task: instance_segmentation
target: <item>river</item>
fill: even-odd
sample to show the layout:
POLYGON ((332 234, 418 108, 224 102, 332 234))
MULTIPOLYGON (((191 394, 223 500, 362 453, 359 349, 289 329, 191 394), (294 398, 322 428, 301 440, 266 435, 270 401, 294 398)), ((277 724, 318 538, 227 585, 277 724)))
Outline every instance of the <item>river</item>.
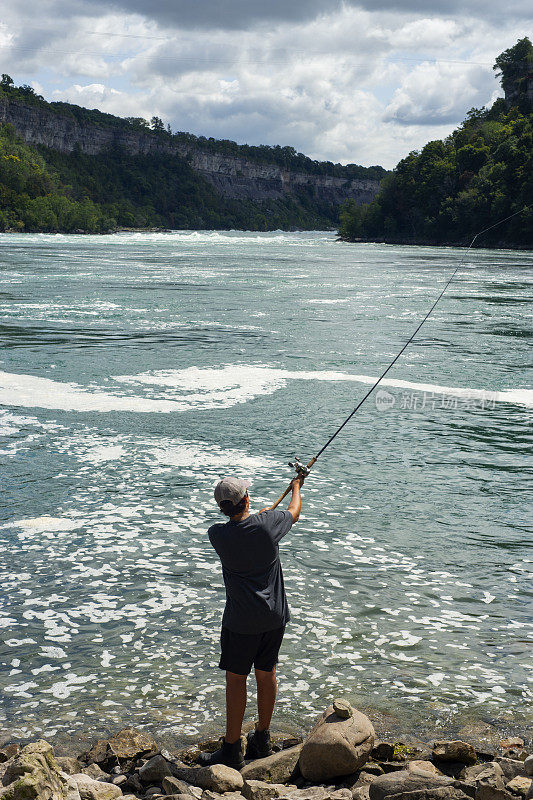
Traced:
POLYGON ((295 454, 307 461, 318 450, 408 338, 458 263, 462 268, 431 317, 376 395, 370 398, 319 461, 303 490, 303 517, 280 546, 292 617, 281 654, 277 726, 302 731, 336 694, 400 730, 458 729, 472 718, 487 724, 531 724, 533 621, 530 440, 533 398, 526 372, 531 338, 532 253, 339 243, 331 233, 168 232, 101 236, 4 234, 0 236, 0 431, 1 435, 0 572, 3 589, 0 605, 0 725, 19 739, 89 737, 127 724, 142 725, 169 741, 185 742, 222 728, 224 675, 217 669, 219 626, 224 597, 219 564, 206 536, 207 526, 220 519, 211 494, 216 480, 231 473, 250 478, 253 509, 277 498, 292 475, 287 463, 295 454))

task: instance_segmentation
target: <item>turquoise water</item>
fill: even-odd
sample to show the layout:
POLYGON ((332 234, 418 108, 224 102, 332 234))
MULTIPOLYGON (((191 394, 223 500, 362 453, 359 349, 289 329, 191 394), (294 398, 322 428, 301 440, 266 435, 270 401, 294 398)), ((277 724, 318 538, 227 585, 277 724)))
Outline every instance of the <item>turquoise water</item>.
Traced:
POLYGON ((531 721, 533 620, 531 502, 528 461, 533 400, 526 369, 530 361, 532 253, 341 244, 330 233, 175 233, 96 236, 0 235, 1 427, 0 571, 3 589, 0 608, 0 725, 21 738, 83 736, 133 722, 179 743, 220 728, 223 718, 223 675, 216 669, 223 593, 220 568, 206 538, 206 527, 218 519, 211 492, 220 476, 233 473, 252 478, 252 506, 259 508, 279 495, 292 475, 286 462, 296 454, 307 461, 321 446, 409 336, 457 264, 465 262, 460 274, 375 399, 371 398, 321 458, 303 490, 303 517, 281 546, 292 616, 280 662, 279 727, 302 729, 337 694, 347 695, 356 705, 407 728, 459 727, 466 719, 531 721))

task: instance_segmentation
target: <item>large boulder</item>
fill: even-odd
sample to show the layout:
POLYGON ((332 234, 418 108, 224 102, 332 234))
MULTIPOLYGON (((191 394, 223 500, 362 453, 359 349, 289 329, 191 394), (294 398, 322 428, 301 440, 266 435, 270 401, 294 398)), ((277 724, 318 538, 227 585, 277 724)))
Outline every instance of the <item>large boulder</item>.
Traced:
POLYGON ((81 800, 115 800, 122 796, 122 790, 117 786, 109 783, 96 780, 83 773, 73 774, 72 777, 77 787, 81 800))
POLYGON ((533 755, 528 755, 523 763, 525 772, 528 776, 533 776, 533 755))
POLYGON ((332 704, 320 717, 303 744, 299 760, 299 766, 303 777, 310 781, 318 782, 353 773, 362 767, 370 757, 374 745, 375 735, 372 723, 364 714, 350 707, 351 714, 347 717, 338 715, 332 704))
POLYGON ((369 793, 370 800, 390 800, 407 796, 412 800, 451 800, 469 800, 469 795, 462 791, 457 781, 445 776, 431 775, 427 773, 414 772, 403 770, 378 777, 370 786, 369 793))
POLYGON ((495 760, 500 766, 506 779, 509 781, 518 776, 526 776, 525 762, 520 760, 503 757, 497 757, 495 760))
POLYGON ((108 739, 99 740, 85 753, 79 758, 87 764, 96 763, 104 770, 109 772, 118 765, 124 773, 130 771, 138 759, 148 757, 157 753, 159 749, 154 739, 144 732, 133 728, 125 728, 108 739))
POLYGON ((52 746, 44 740, 40 740, 23 748, 17 756, 10 760, 2 779, 3 786, 7 787, 2 793, 2 800, 80 800, 80 796, 74 779, 61 770, 55 758, 52 746))
POLYGON ((273 754, 265 758, 255 760, 245 766, 241 771, 242 777, 246 780, 256 780, 265 781, 269 783, 288 783, 295 772, 302 749, 303 745, 300 744, 273 754))

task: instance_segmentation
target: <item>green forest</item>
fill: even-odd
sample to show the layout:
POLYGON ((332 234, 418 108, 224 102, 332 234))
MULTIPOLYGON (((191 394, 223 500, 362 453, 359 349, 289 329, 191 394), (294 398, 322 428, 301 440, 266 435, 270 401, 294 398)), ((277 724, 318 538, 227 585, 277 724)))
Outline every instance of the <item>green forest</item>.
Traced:
POLYGON ((444 140, 431 141, 420 151, 410 152, 384 180, 373 203, 360 206, 350 201, 342 208, 339 235, 346 241, 377 241, 412 244, 468 244, 479 231, 516 212, 521 212, 504 224, 484 234, 478 246, 532 248, 533 243, 533 47, 527 36, 498 57, 494 66, 505 92, 505 99, 498 99, 490 109, 472 109, 460 127, 444 140))
POLYGON ((183 158, 166 154, 131 156, 118 149, 92 156, 83 154, 78 149, 67 155, 42 147, 37 148, 25 144, 10 125, 0 125, 0 231, 52 231, 102 233, 120 228, 229 229, 269 230, 294 228, 311 230, 336 227, 338 209, 304 193, 296 200, 288 198, 257 203, 247 200, 229 200, 222 198, 210 184, 193 170, 183 158))

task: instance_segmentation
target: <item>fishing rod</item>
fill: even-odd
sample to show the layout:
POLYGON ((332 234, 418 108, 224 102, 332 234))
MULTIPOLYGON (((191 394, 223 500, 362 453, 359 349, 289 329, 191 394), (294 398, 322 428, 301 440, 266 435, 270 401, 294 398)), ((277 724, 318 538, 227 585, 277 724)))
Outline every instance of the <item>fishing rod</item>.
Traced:
MULTIPOLYGON (((425 316, 394 358, 352 411, 313 458, 306 464, 302 463, 296 456, 293 462, 289 462, 289 466, 295 469, 297 475, 307 476, 318 459, 334 440, 377 387, 392 368, 418 333, 433 311, 460 269, 464 266, 466 255, 453 272, 442 290, 425 316)), ((525 205, 522 209, 500 220, 494 224, 480 231, 474 236, 467 249, 467 254, 479 236, 527 210, 525 205)), ((273 510, 279 505, 292 489, 292 481, 284 492, 269 509, 273 510)))

